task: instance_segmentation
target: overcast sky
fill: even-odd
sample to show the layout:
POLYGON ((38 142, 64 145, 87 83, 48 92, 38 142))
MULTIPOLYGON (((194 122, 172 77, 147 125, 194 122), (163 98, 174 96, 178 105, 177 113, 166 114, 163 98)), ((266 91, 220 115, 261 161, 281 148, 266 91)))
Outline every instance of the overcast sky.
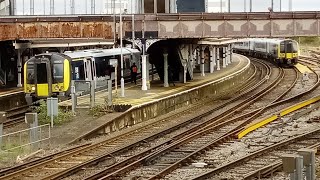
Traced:
MULTIPOLYGON (((292 8, 295 11, 320 11, 320 0, 292 0, 293 4, 292 8)), ((91 10, 91 0, 75 0, 75 13, 78 14, 86 14, 86 13, 90 14, 91 10)), ((49 4, 50 0, 34 0, 35 6, 34 10, 35 14, 50 14, 50 6, 49 4)), ((70 0, 66 0, 66 5, 64 4, 65 0, 54 0, 55 4, 55 14, 64 14, 66 8, 66 13, 69 14, 71 13, 70 0)), ((252 0, 253 4, 253 11, 259 12, 264 11, 268 11, 268 9, 271 5, 271 0, 252 0)), ((17 0, 17 13, 20 15, 24 14, 29 16, 30 12, 30 0, 17 0), (24 8, 22 6, 24 3, 24 8)), ((244 11, 244 0, 231 0, 231 11, 238 12, 244 11)), ((111 2, 111 0, 95 0, 95 10, 96 14, 105 13, 106 1, 111 2)), ((282 0, 282 10, 286 12, 289 8, 289 0, 282 0)), ((274 0, 274 11, 280 11, 280 0, 274 0)), ((247 11, 249 11, 249 0, 247 0, 247 11)), ((126 8, 130 11, 131 4, 126 8)), ((127 0, 130 2, 131 3, 131 0, 127 0)))

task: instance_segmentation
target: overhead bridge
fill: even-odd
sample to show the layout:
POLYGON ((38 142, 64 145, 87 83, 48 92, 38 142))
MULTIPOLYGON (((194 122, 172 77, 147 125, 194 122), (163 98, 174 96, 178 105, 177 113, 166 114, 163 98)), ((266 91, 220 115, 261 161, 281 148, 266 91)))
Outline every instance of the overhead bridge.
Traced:
MULTIPOLYGON (((134 29, 137 38, 145 37, 150 38, 164 39, 171 38, 204 38, 211 37, 224 38, 233 37, 237 38, 250 37, 282 37, 305 36, 320 36, 320 11, 318 12, 289 12, 243 13, 203 13, 181 14, 138 14, 134 15, 135 24, 134 29)), ((92 38, 113 39, 113 33, 115 29, 113 20, 113 16, 108 15, 104 16, 100 15, 80 15, 78 16, 10 16, 0 18, 0 40, 9 40, 47 38, 92 38)), ((123 15, 123 28, 126 38, 131 38, 132 26, 132 15, 123 15)), ((119 16, 115 19, 119 24, 119 16)))

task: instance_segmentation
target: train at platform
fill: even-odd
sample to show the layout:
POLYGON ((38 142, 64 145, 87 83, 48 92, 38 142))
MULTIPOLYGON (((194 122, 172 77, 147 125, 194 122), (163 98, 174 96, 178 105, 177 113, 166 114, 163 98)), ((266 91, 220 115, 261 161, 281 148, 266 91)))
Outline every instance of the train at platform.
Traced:
POLYGON ((297 41, 289 39, 282 39, 260 38, 248 38, 246 39, 240 39, 234 43, 233 48, 234 52, 241 54, 246 55, 253 57, 265 59, 275 63, 276 64, 283 67, 287 66, 292 67, 297 63, 299 55, 299 45, 297 41))
POLYGON ((136 49, 126 48, 116 48, 112 49, 93 49, 77 51, 67 51, 63 53, 45 53, 34 56, 24 63, 24 90, 26 98, 28 104, 30 104, 37 100, 49 97, 68 98, 71 92, 71 81, 74 80, 95 81, 95 88, 99 88, 101 86, 106 85, 106 80, 116 73, 111 73, 117 71, 118 80, 120 80, 121 70, 120 62, 121 60, 121 52, 123 55, 123 61, 124 77, 130 77, 130 67, 134 61, 137 65, 140 59, 140 51, 136 49), (118 64, 117 69, 109 64, 111 59, 116 60, 118 64), (51 88, 49 84, 52 84, 51 88))

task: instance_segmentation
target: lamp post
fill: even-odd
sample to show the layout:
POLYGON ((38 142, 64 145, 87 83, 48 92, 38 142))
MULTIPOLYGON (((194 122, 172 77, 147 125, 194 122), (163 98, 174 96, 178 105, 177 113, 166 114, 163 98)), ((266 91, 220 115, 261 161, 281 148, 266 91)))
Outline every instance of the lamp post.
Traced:
POLYGON ((136 6, 133 6, 133 1, 135 0, 131 0, 131 7, 132 21, 132 47, 134 50, 135 46, 135 42, 134 44, 135 36, 135 25, 134 18, 135 8, 132 8, 136 6))
POLYGON ((121 97, 125 97, 124 90, 124 85, 123 70, 123 44, 122 39, 123 41, 122 33, 123 29, 122 28, 122 4, 121 0, 120 1, 120 44, 121 48, 120 46, 121 52, 120 51, 121 57, 121 61, 120 59, 121 67, 121 97))
POLYGON ((292 0, 289 0, 289 11, 292 11, 292 0))

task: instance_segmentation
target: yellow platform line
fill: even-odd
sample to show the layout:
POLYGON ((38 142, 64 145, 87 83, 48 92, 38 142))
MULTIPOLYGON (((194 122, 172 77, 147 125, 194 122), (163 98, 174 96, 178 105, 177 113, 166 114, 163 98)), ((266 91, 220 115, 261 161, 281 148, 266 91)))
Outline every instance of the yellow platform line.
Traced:
POLYGON ((305 73, 312 73, 312 72, 308 67, 303 65, 299 63, 298 62, 295 66, 302 74, 305 73))
MULTIPOLYGON (((245 129, 238 133, 238 139, 240 139, 249 133, 271 122, 277 119, 278 119, 277 115, 273 115, 265 119, 263 119, 257 122, 254 122, 246 126, 245 129)), ((320 100, 320 96, 316 96, 318 97, 315 97, 305 101, 292 106, 285 109, 280 112, 280 116, 284 116, 290 113, 300 109, 311 104, 316 102, 320 100)))

